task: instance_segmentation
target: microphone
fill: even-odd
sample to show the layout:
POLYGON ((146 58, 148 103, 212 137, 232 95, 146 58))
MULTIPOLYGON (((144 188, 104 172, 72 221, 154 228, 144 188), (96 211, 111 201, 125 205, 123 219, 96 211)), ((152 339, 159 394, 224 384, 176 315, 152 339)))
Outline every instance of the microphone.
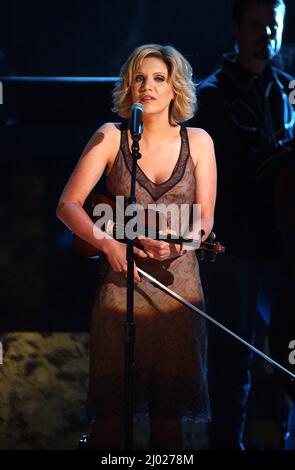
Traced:
POLYGON ((136 102, 132 104, 131 111, 132 112, 131 121, 130 131, 131 133, 132 139, 135 139, 140 140, 142 132, 143 132, 143 126, 142 117, 144 110, 144 106, 140 103, 136 102))

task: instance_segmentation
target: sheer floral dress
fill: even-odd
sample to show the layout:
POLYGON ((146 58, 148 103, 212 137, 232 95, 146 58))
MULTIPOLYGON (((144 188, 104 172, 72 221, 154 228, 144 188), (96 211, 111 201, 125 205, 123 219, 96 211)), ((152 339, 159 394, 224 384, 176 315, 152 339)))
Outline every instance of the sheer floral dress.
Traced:
MULTIPOLYGON (((206 342, 206 323, 201 317, 184 306, 144 279, 135 287, 134 298, 134 319, 136 323, 135 358, 134 411, 136 416, 151 413, 168 418, 191 418, 197 421, 207 421, 211 418, 207 386, 205 362, 206 342)), ((126 280, 124 275, 115 273, 106 261, 99 282, 97 295, 92 312, 90 360, 89 404, 95 411, 97 418, 106 418, 116 415, 122 415, 124 395, 124 326, 126 310, 126 280)), ((179 204, 194 204, 196 184, 194 174, 194 164, 190 154, 187 132, 183 126, 180 131, 181 137, 181 147, 180 154, 170 179, 161 184, 154 184, 138 167, 136 190, 137 202, 146 208, 150 203, 179 204)), ((136 259, 137 265, 190 302, 204 309, 203 293, 199 275, 198 262, 194 251, 188 251, 185 255, 162 262, 150 259, 136 259)), ((127 131, 122 128, 120 148, 110 173, 107 178, 107 189, 111 194, 129 196, 132 158, 129 148, 127 131)))

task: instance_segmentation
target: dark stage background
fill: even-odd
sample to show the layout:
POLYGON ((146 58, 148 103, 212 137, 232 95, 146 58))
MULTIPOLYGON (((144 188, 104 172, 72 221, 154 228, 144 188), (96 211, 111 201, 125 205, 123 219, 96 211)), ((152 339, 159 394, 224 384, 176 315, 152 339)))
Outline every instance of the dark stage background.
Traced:
MULTIPOLYGON (((90 310, 94 298, 98 272, 97 262, 82 258, 73 251, 71 234, 55 215, 55 208, 64 185, 90 136, 102 122, 119 119, 110 112, 113 80, 92 81, 84 78, 116 77, 123 61, 136 46, 150 42, 172 44, 186 56, 194 68, 196 81, 201 81, 219 64, 221 55, 233 49, 233 38, 231 32, 230 0, 213 0, 157 1, 153 0, 101 1, 21 1, 1 1, 0 21, 0 74, 3 87, 3 102, 0 106, 1 197, 0 202, 1 226, 0 262, 1 274, 0 300, 1 304, 0 335, 4 350, 4 364, 0 371, 4 386, 0 391, 0 448, 75 448, 77 437, 81 430, 79 419, 86 394, 88 341, 90 310), (44 77, 72 77, 72 80, 44 80, 44 77)), ((295 74, 295 0, 289 0, 284 45, 278 60, 290 74, 295 74)), ((270 439, 279 441, 280 436, 273 431, 270 439)), ((196 443, 187 436, 188 446, 196 443)))
MULTIPOLYGON (((89 330, 89 312, 95 289, 97 266, 95 262, 83 259, 72 251, 70 232, 55 218, 55 207, 61 191, 86 142, 97 127, 104 121, 118 119, 110 112, 113 81, 94 83, 86 80, 68 81, 15 81, 2 78, 4 101, 1 106, 0 148, 2 168, 2 195, 0 203, 3 226, 1 249, 1 261, 3 277, 1 284, 1 330, 89 330)), ((10 75, 35 77, 116 77, 122 63, 135 46, 149 42, 171 43, 180 49, 193 65, 196 80, 200 81, 219 63, 221 54, 233 48, 230 15, 230 0, 215 1, 188 0, 183 2, 169 1, 133 1, 41 2, 33 1, 25 2, 13 1, 2 2, 0 22, 0 48, 3 52, 0 75, 10 75)), ((281 57, 288 71, 295 74, 294 48, 295 34, 292 28, 295 17, 295 2, 289 1, 284 47, 281 57)))
MULTIPOLYGON (((89 76, 116 76, 123 61, 134 47, 149 42, 156 42, 175 45, 190 61, 198 78, 204 77, 217 65, 221 54, 232 48, 231 20, 230 13, 232 0, 185 0, 181 2, 174 0, 128 0, 124 2, 117 0, 107 2, 99 0, 77 1, 45 1, 41 3, 36 0, 24 2, 17 0, 1 1, 0 34, 0 47, 6 54, 8 66, 18 75, 89 76)), ((295 1, 286 0, 288 11, 285 28, 285 46, 295 41, 294 27, 295 1)))

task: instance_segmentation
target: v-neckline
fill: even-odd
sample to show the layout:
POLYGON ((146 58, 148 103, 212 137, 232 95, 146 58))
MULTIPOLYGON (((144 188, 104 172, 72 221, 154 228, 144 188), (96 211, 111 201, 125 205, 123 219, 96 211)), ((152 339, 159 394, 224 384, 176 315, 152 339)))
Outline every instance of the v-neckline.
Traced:
MULTIPOLYGON (((179 155, 172 172, 170 176, 166 181, 159 183, 153 182, 137 164, 138 169, 136 177, 136 181, 150 194, 154 201, 160 198, 165 193, 172 189, 181 179, 184 173, 187 160, 190 154, 186 128, 182 126, 180 128, 181 145, 179 155)), ((121 139, 121 143, 120 147, 127 167, 130 173, 132 173, 132 155, 129 146, 128 133, 127 129, 122 129, 121 139)))
MULTIPOLYGON (((168 179, 160 183, 157 183, 151 180, 140 166, 137 162, 137 168, 146 179, 152 184, 156 186, 160 186, 169 183, 169 182, 174 175, 178 168, 182 154, 183 146, 182 127, 180 127, 179 134, 181 141, 180 149, 178 157, 171 174, 170 175, 168 179)), ((132 154, 130 148, 128 135, 128 131, 126 129, 127 145, 128 143, 127 148, 129 156, 130 157, 132 161, 132 154)))

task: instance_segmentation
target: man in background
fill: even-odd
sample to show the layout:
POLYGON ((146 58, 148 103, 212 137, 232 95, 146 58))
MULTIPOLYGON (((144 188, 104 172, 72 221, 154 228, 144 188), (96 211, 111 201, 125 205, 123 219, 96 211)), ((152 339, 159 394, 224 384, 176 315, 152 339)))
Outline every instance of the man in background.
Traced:
MULTIPOLYGON (((233 7, 233 23, 236 42, 236 52, 223 56, 222 66, 201 84, 199 92, 199 110, 194 124, 206 130, 214 140, 218 170, 218 191, 214 230, 227 249, 227 254, 219 256, 213 265, 203 264, 203 276, 210 313, 246 340, 253 342, 255 338, 258 297, 262 284, 266 285, 267 311, 271 312, 271 305, 285 281, 284 264, 282 260, 280 244, 280 227, 276 225, 274 203, 277 183, 281 170, 291 163, 293 155, 295 112, 289 101, 289 85, 292 77, 272 66, 271 61, 281 48, 285 14, 284 0, 235 0, 233 7)), ((247 400, 250 388, 252 355, 251 350, 241 345, 220 330, 209 326, 208 371, 213 420, 209 430, 209 448, 243 449, 243 435, 247 400)))

